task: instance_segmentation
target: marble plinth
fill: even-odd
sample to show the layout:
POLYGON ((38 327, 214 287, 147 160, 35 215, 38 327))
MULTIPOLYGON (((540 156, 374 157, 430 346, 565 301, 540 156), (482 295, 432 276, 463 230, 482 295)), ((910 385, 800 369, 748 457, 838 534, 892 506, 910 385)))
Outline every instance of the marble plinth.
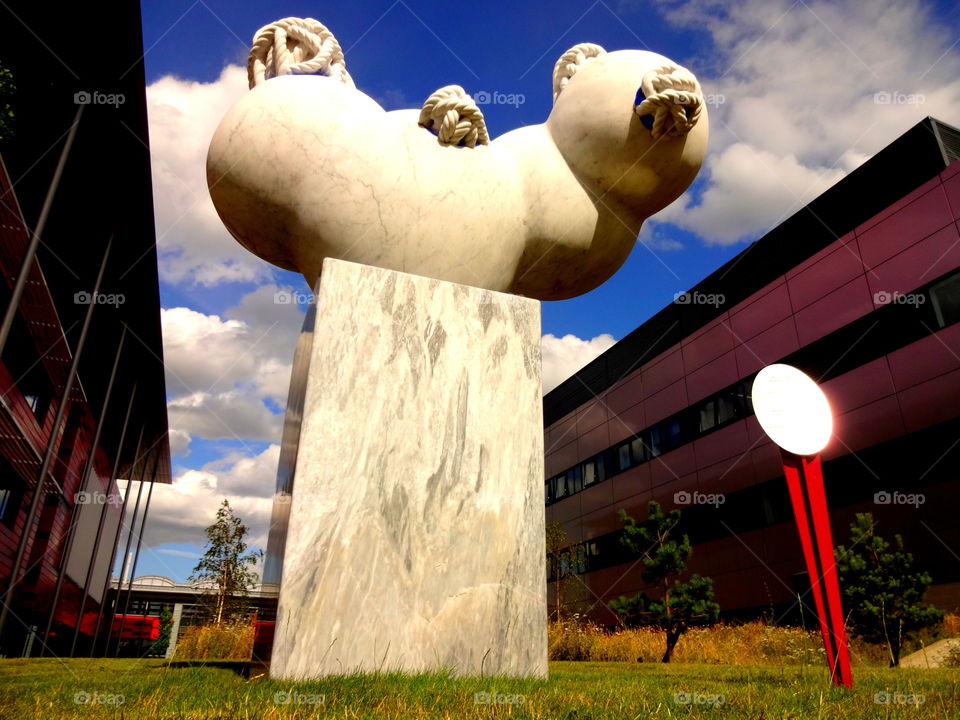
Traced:
POLYGON ((273 678, 296 679, 355 672, 448 670, 457 675, 547 676, 542 418, 539 302, 515 296, 327 258, 323 263, 285 548, 276 633, 270 672, 273 678))

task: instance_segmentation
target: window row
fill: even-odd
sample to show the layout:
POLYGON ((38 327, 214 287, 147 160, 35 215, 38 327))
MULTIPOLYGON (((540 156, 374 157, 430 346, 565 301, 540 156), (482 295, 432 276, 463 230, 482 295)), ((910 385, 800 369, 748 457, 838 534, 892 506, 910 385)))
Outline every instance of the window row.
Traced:
POLYGON ((649 461, 714 430, 753 414, 749 393, 753 378, 737 383, 666 419, 545 481, 545 503, 549 505, 616 475, 632 467, 649 461))

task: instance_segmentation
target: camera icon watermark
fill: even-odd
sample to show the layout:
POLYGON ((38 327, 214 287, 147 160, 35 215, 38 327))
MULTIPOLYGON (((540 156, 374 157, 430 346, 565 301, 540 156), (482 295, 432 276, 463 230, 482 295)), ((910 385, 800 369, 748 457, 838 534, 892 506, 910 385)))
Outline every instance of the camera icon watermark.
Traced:
POLYGON ((502 693, 481 691, 474 694, 474 705, 511 705, 516 706, 524 704, 526 700, 525 696, 521 694, 506 694, 502 693))
POLYGON ((325 694, 319 694, 302 693, 292 690, 286 691, 279 691, 273 694, 273 702, 277 705, 325 705, 325 694))
POLYGON ((689 491, 683 490, 677 491, 674 495, 674 502, 678 505, 713 505, 715 509, 726 502, 725 494, 719 493, 704 493, 697 491, 689 491))
POLYGON ((879 105, 911 105, 918 106, 925 103, 925 96, 921 93, 905 93, 898 91, 878 91, 873 96, 873 103, 879 105))
POLYGON ((704 293, 697 291, 679 292, 674 294, 673 304, 682 305, 708 305, 717 308, 721 305, 725 304, 726 300, 725 295, 721 293, 704 293))
POLYGON ((101 305, 110 305, 117 307, 124 304, 126 300, 124 294, 118 293, 98 293, 94 294, 86 291, 81 291, 74 294, 74 303, 77 305, 88 305, 92 304, 101 305))
POLYGON ((880 705, 912 705, 917 706, 925 702, 926 696, 922 694, 908 693, 904 693, 896 691, 879 691, 874 694, 873 703, 880 705))
POLYGON ((282 289, 275 292, 273 296, 273 303, 279 305, 304 305, 312 303, 315 298, 313 293, 296 291, 291 289, 282 289))
POLYGON ((73 694, 73 702, 78 705, 89 705, 122 706, 126 701, 124 694, 116 694, 102 693, 83 691, 79 691, 73 694))
POLYGON ((875 305, 888 305, 892 304, 903 305, 912 305, 917 307, 924 304, 927 300, 925 293, 901 293, 897 291, 891 292, 882 290, 875 293, 873 297, 875 305))
POLYGON ((74 500, 76 505, 115 505, 122 504, 122 498, 118 495, 109 495, 100 491, 81 491, 75 494, 74 500))
POLYGON ((895 491, 891 492, 885 491, 880 491, 874 494, 874 503, 878 505, 908 505, 917 508, 925 503, 925 495, 921 493, 904 493, 895 491))
POLYGON ((711 705, 717 707, 725 704, 725 697, 723 694, 679 691, 673 694, 673 702, 678 705, 711 705))
POLYGON ((490 91, 482 90, 473 94, 473 99, 478 106, 483 105, 511 105, 516 108, 525 103, 526 99, 524 94, 520 93, 504 93, 497 91, 490 91))
POLYGON ((125 103, 125 95, 120 93, 105 93, 97 91, 80 91, 74 94, 74 103, 77 105, 107 105, 116 108, 125 103))

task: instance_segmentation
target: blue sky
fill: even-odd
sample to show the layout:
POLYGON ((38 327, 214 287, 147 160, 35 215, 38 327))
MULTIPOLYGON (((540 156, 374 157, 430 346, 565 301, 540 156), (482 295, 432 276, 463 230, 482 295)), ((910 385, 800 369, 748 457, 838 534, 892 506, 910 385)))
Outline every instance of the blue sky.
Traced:
POLYGON ((221 497, 228 497, 251 527, 252 539, 262 545, 268 516, 281 414, 300 308, 275 302, 276 291, 308 292, 301 276, 267 266, 234 243, 215 219, 202 176, 205 148, 220 116, 245 91, 243 69, 253 33, 264 24, 285 16, 315 17, 335 32, 357 87, 389 109, 416 108, 438 87, 457 83, 473 94, 483 91, 525 96, 523 104, 483 106, 492 138, 521 125, 543 123, 551 109, 551 68, 564 50, 583 41, 613 49, 653 49, 692 70, 717 102, 710 107, 711 143, 704 169, 688 193, 645 225, 637 245, 622 269, 600 288, 573 300, 543 303, 544 369, 552 385, 620 338, 855 167, 928 113, 960 125, 960 52, 957 47, 960 7, 948 2, 788 2, 779 0, 634 2, 630 1, 477 3, 453 6, 412 0, 336 3, 279 2, 249 4, 216 0, 167 0, 142 5, 169 395, 175 486, 158 489, 138 574, 159 573, 183 580, 196 561, 203 532, 221 497), (915 100, 879 105, 875 98, 879 92, 910 94, 915 100))

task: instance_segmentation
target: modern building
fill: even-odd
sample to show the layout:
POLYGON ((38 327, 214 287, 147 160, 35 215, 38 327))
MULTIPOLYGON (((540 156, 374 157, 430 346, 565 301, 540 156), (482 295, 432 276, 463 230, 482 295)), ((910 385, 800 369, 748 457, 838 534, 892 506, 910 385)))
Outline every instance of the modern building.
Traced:
POLYGON ((620 543, 619 509, 641 521, 651 500, 683 511, 679 531, 688 533, 695 548, 687 569, 713 578, 719 606, 729 615, 750 616, 773 610, 777 618, 800 619, 797 597, 809 588, 777 448, 763 434, 751 410, 751 380, 762 367, 778 361, 796 366, 820 382, 835 413, 835 434, 822 456, 834 540, 844 544, 854 513, 873 512, 881 536, 900 534, 919 565, 934 577, 927 599, 951 610, 960 606, 960 529, 954 510, 960 487, 960 156, 960 130, 927 118, 617 343, 544 398, 547 519, 561 522, 571 551, 563 594, 600 623, 616 623, 605 602, 644 590, 637 561, 620 543))
MULTIPOLYGON (((197 584, 179 583, 167 577, 156 575, 144 575, 122 583, 117 577, 111 580, 112 595, 125 596, 118 602, 126 611, 126 615, 115 615, 111 634, 117 641, 120 655, 142 657, 159 636, 161 616, 165 608, 171 612, 173 626, 166 656, 173 657, 178 640, 189 627, 207 622, 202 603, 204 587, 197 584)), ((278 587, 265 582, 242 597, 232 595, 231 600, 242 600, 248 607, 247 615, 253 620, 258 640, 265 630, 271 639, 276 615, 278 587)))
POLYGON ((170 482, 166 403, 139 3, 125 2, 57 6, 55 19, 47 5, 17 2, 0 6, 0 25, 9 32, 0 52, 0 109, 4 109, 0 138, 0 395, 0 651, 6 655, 103 653, 114 610, 109 603, 110 574, 117 548, 138 555, 154 482, 170 482), (132 491, 120 499, 118 479, 131 479, 132 491))

